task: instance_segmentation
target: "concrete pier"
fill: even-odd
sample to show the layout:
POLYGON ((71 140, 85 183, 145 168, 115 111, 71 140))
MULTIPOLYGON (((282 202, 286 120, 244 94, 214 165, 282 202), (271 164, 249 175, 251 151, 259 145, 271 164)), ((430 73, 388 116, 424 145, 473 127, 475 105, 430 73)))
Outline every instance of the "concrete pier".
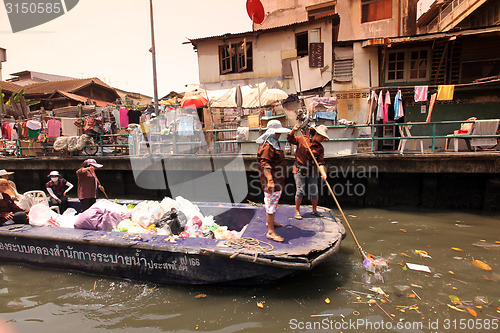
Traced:
MULTIPOLYGON (((327 157, 326 161, 330 184, 342 205, 382 207, 403 206, 454 209, 500 210, 500 152, 448 153, 450 152, 428 154, 362 154, 347 156, 327 157)), ((48 173, 52 170, 59 170, 64 178, 77 186, 76 172, 86 156, 68 158, 52 157, 22 158, 0 158, 0 168, 16 172, 10 177, 15 181, 20 192, 44 188, 44 184, 48 181, 48 173)), ((105 166, 96 173, 110 197, 119 198, 161 199, 170 194, 168 189, 145 190, 136 185, 130 156, 96 157, 95 159, 105 166)), ((212 158, 210 163, 201 163, 207 161, 207 157, 202 155, 198 156, 165 155, 148 158, 149 170, 171 172, 179 175, 179 179, 197 174, 206 174, 221 166, 226 166, 226 171, 229 175, 234 171, 229 164, 235 157, 230 155, 219 155, 212 158)), ((255 156, 245 155, 243 159, 248 183, 256 180, 258 176, 255 156)), ((283 195, 283 202, 292 203, 295 189, 291 172, 293 157, 286 159, 289 167, 287 189, 283 195)), ((329 207, 334 205, 326 186, 322 185, 320 204, 329 207)), ((249 190, 247 199, 262 203, 262 193, 253 188, 249 190)), ((76 197, 76 188, 69 193, 76 197)))

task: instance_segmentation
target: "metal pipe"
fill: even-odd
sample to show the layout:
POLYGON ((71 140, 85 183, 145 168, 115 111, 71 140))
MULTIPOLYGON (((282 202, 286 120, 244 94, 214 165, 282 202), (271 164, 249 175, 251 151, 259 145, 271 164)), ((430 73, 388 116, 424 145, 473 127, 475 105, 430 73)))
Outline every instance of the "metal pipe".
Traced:
POLYGON ((150 10, 151 32, 151 40, 152 46, 150 50, 152 54, 153 74, 154 96, 154 100, 155 114, 158 115, 158 111, 159 107, 158 102, 158 90, 157 86, 156 55, 155 46, 154 31, 154 27, 153 6, 153 0, 150 0, 150 10))

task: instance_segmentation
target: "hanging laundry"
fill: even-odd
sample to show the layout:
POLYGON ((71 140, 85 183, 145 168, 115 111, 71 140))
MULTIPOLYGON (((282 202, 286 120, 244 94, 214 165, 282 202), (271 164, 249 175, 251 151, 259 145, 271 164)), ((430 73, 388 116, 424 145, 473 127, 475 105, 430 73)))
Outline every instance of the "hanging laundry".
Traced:
POLYGON ((383 122, 386 123, 389 121, 388 113, 389 107, 389 106, 391 103, 391 99, 389 91, 387 91, 385 96, 384 107, 383 122))
POLYGON ((371 93, 368 102, 368 110, 366 114, 365 120, 365 124, 370 124, 374 112, 378 101, 377 94, 374 92, 376 91, 371 91, 371 93))
POLYGON ((125 127, 124 128, 128 127, 129 123, 128 112, 129 110, 125 108, 121 108, 119 109, 120 117, 120 123, 121 127, 125 127))
POLYGON ((395 97, 394 104, 394 120, 397 120, 403 117, 404 115, 402 99, 402 95, 401 90, 398 90, 398 91, 395 97))
POLYGON ((27 123, 26 121, 21 124, 22 128, 22 135, 24 138, 28 138, 28 130, 27 123))
POLYGON ((430 122, 431 121, 431 117, 433 109, 438 93, 435 93, 431 95, 430 103, 429 108, 428 116, 427 117, 426 122, 430 122))
POLYGON ((26 125, 28 129, 28 133, 27 137, 32 138, 38 138, 42 126, 40 121, 32 120, 28 120, 26 125))
POLYGON ((97 124, 97 122, 95 118, 88 116, 90 117, 87 117, 84 128, 84 131, 92 130, 97 124))
POLYGON ((77 136, 78 134, 78 129, 74 122, 79 118, 61 118, 62 135, 67 136, 77 136))
POLYGON ((132 110, 132 109, 128 111, 128 120, 129 124, 139 124, 140 122, 140 118, 142 114, 141 111, 137 110, 132 110))
POLYGON ((415 86, 415 94, 414 98, 415 102, 418 102, 427 101, 428 91, 428 86, 415 86))
POLYGON ((437 100, 453 100, 454 91, 455 85, 441 85, 439 86, 438 87, 438 91, 437 100))
POLYGON ((32 130, 40 130, 42 126, 41 122, 40 121, 32 120, 28 120, 26 125, 27 125, 28 128, 32 130))
POLYGON ((115 120, 116 126, 119 129, 123 128, 122 127, 120 121, 120 114, 119 110, 115 108, 115 109, 112 110, 112 113, 115 120))
POLYGON ((16 123, 9 123, 11 136, 11 140, 18 140, 19 138, 18 134, 15 128, 16 123))
POLYGON ((4 139, 11 140, 11 133, 9 123, 6 122, 2 124, 1 127, 2 136, 4 139))
POLYGON ((60 121, 53 119, 52 119, 47 122, 48 132, 48 136, 52 138, 55 138, 60 137, 62 125, 60 121))
POLYGON ((380 91, 378 99, 378 104, 376 120, 379 121, 383 120, 384 108, 384 102, 383 95, 382 91, 380 91))

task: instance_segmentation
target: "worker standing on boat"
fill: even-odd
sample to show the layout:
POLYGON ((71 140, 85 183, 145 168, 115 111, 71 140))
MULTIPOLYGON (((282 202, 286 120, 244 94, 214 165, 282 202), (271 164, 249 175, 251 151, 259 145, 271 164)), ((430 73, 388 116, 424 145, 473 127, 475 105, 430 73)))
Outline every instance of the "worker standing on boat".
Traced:
POLYGON ((81 168, 76 171, 77 177, 78 179, 77 192, 81 205, 81 212, 86 210, 95 203, 98 195, 98 189, 104 192, 104 188, 100 185, 96 175, 95 174, 95 168, 100 168, 104 165, 99 164, 93 159, 86 159, 82 164, 81 168))
POLYGON ((312 207, 312 214, 318 217, 323 217, 323 214, 317 211, 317 207, 319 199, 318 182, 318 171, 324 181, 326 181, 327 177, 325 169, 324 152, 324 148, 321 142, 330 140, 327 134, 327 128, 324 124, 316 127, 310 126, 310 136, 305 136, 301 134, 297 136, 294 135, 300 128, 300 124, 296 124, 287 136, 288 142, 297 146, 295 154, 295 161, 293 167, 294 178, 296 185, 295 205, 296 207, 295 218, 301 221, 302 217, 300 210, 302 200, 306 193, 306 187, 307 185, 312 207), (319 163, 319 171, 316 166, 308 147, 309 147, 319 163))
POLYGON ((68 201, 67 194, 73 187, 73 185, 65 179, 60 177, 59 171, 53 171, 49 173, 50 181, 46 183, 46 189, 50 196, 50 201, 51 205, 57 205, 61 214, 67 209, 67 205, 68 201))
POLYGON ((259 164, 259 170, 261 185, 264 192, 264 200, 266 212, 266 217, 268 230, 266 237, 274 241, 281 242, 285 240, 280 236, 274 230, 275 226, 281 226, 281 224, 275 222, 275 213, 285 184, 286 174, 286 163, 284 153, 278 141, 281 133, 287 133, 291 130, 282 127, 281 123, 277 120, 271 120, 268 124, 266 132, 255 141, 260 145, 257 153, 257 157, 259 164))

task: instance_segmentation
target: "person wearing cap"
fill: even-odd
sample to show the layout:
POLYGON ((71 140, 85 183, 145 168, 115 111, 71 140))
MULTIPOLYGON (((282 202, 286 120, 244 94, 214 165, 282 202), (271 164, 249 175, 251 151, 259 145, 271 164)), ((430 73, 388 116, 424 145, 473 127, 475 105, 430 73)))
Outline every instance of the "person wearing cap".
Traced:
POLYGON ((290 130, 282 127, 281 123, 277 120, 271 120, 268 124, 266 132, 255 141, 260 145, 257 154, 258 166, 261 184, 264 194, 264 200, 266 212, 267 227, 268 229, 266 237, 274 241, 281 242, 285 240, 275 232, 275 228, 282 225, 275 222, 275 213, 285 184, 286 172, 286 164, 284 152, 281 148, 279 141, 280 134, 289 132, 290 130))
POLYGON ((81 168, 76 171, 78 181, 77 190, 78 197, 80 201, 81 205, 81 212, 86 210, 95 203, 98 195, 98 189, 104 192, 104 188, 100 185, 95 173, 95 168, 100 168, 104 165, 99 164, 93 159, 87 159, 82 163, 81 168))
POLYGON ((0 177, 0 226, 14 224, 28 224, 29 222, 25 211, 16 205, 13 200, 8 193, 10 189, 9 181, 0 177))
POLYGON ((294 178, 296 185, 295 205, 296 207, 295 218, 301 220, 302 216, 300 212, 300 208, 302 200, 306 193, 306 186, 308 190, 312 206, 312 214, 318 217, 323 217, 323 214, 317 211, 317 207, 319 199, 318 188, 318 171, 324 181, 326 181, 327 177, 325 169, 324 152, 324 148, 321 142, 330 140, 327 134, 327 128, 324 124, 316 127, 310 126, 310 136, 294 135, 300 129, 300 125, 296 124, 287 136, 288 142, 297 146, 295 154, 295 161, 293 167, 294 178), (319 165, 319 171, 318 169, 307 146, 310 148, 319 165))
POLYGON ((65 179, 60 177, 59 171, 53 171, 49 173, 50 181, 46 183, 46 189, 50 196, 50 201, 51 205, 57 205, 61 214, 67 209, 67 205, 68 201, 67 194, 73 187, 73 185, 65 179))
POLYGON ((9 190, 8 188, 7 192, 12 199, 19 201, 22 197, 22 195, 17 192, 17 188, 14 182, 10 180, 9 179, 9 175, 13 174, 15 172, 9 172, 4 169, 0 169, 0 179, 5 179, 7 180, 9 185, 9 190))

